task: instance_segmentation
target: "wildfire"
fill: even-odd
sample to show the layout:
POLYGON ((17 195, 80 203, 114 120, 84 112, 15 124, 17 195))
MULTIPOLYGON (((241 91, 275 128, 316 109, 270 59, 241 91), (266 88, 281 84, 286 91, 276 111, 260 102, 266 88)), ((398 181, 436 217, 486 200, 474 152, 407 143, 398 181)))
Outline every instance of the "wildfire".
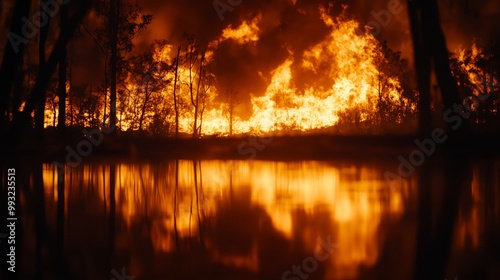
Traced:
POLYGON ((262 17, 259 15, 249 22, 245 20, 237 29, 233 29, 231 25, 222 31, 221 41, 226 40, 232 39, 241 44, 245 44, 249 42, 255 42, 259 40, 259 35, 260 31, 258 25, 262 17))
POLYGON ((333 127, 347 114, 355 115, 358 122, 370 120, 374 123, 382 123, 381 119, 373 122, 381 108, 381 102, 390 102, 394 108, 408 102, 402 95, 401 83, 396 76, 391 76, 381 71, 380 62, 386 60, 380 44, 369 32, 361 35, 357 34, 359 23, 349 17, 345 11, 335 18, 324 7, 320 11, 322 21, 329 31, 322 41, 297 54, 292 48, 282 47, 289 54, 268 76, 260 75, 267 86, 264 92, 250 92, 250 106, 253 111, 244 118, 237 101, 231 107, 224 103, 222 91, 227 89, 217 88, 216 77, 211 73, 217 51, 222 42, 232 40, 239 46, 258 43, 264 30, 260 27, 263 15, 259 14, 250 20, 245 20, 237 27, 229 26, 223 30, 218 38, 208 43, 206 49, 181 45, 177 75, 173 71, 177 55, 177 46, 169 44, 156 45, 153 50, 151 65, 127 77, 117 105, 119 124, 122 130, 143 130, 153 127, 170 135, 174 130, 176 105, 179 118, 179 133, 192 134, 196 127, 197 135, 229 135, 230 126, 233 134, 301 133, 333 127), (159 69, 170 64, 170 69, 159 69), (236 114, 229 114, 229 108, 236 114), (174 83, 176 95, 174 102, 174 83))
MULTIPOLYGON (((304 131, 329 127, 337 123, 340 113, 353 108, 365 108, 363 119, 368 114, 375 114, 377 101, 381 93, 379 86, 380 73, 376 64, 376 58, 382 56, 376 40, 370 33, 359 37, 355 31, 359 24, 351 19, 347 19, 344 14, 336 18, 329 16, 325 10, 321 10, 323 22, 330 28, 330 32, 323 41, 304 52, 300 63, 296 63, 293 59, 293 54, 274 70, 266 90, 263 96, 252 95, 251 101, 253 110, 252 116, 247 120, 238 122, 237 133, 244 133, 252 132, 258 134, 267 133, 273 131, 304 131), (309 72, 318 77, 312 80, 308 89, 302 92, 294 86, 295 73, 309 72)), ((207 118, 204 133, 209 134, 220 133, 221 124, 228 122, 217 118, 224 114, 212 112, 207 118)), ((397 79, 389 77, 384 93, 395 103, 401 102, 400 84, 397 79)), ((234 34, 240 34, 238 42, 248 37, 244 31, 249 31, 249 26, 245 22, 234 34)), ((224 38, 228 34, 225 29, 224 38)))
POLYGON ((480 61, 488 60, 488 58, 484 51, 474 42, 472 46, 470 51, 463 49, 459 49, 456 56, 458 67, 460 72, 465 73, 468 77, 468 82, 470 82, 472 91, 474 95, 484 94, 488 93, 500 84, 494 76, 492 72, 488 73, 480 67, 478 65, 480 61))

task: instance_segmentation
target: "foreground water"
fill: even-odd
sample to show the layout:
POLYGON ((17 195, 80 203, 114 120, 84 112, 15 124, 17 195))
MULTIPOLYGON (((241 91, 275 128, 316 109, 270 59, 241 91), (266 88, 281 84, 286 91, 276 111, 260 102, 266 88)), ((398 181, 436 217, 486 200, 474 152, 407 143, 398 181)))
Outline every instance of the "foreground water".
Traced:
POLYGON ((22 270, 21 279, 133 279, 198 279, 408 279, 415 277, 417 269, 430 269, 427 273, 441 279, 500 279, 499 234, 500 216, 500 162, 491 160, 475 161, 458 168, 443 170, 439 161, 403 180, 389 185, 383 172, 396 170, 394 165, 377 162, 320 162, 312 161, 290 162, 255 161, 193 161, 181 160, 160 162, 128 162, 116 161, 85 164, 64 172, 49 164, 29 167, 29 174, 22 178, 29 187, 21 190, 23 240, 18 263, 22 270))

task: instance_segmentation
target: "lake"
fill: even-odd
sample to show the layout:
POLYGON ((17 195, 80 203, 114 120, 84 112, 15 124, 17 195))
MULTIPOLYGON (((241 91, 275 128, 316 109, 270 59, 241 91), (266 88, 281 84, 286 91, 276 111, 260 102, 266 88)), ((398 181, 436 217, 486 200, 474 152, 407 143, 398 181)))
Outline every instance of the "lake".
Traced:
POLYGON ((386 171, 397 172, 397 163, 383 160, 321 161, 257 161, 207 160, 133 161, 103 159, 91 161, 62 172, 50 164, 33 164, 18 171, 18 185, 22 207, 18 266, 22 268, 21 279, 291 279, 419 279, 500 279, 499 235, 500 221, 500 161, 487 159, 464 161, 430 160, 409 177, 388 183, 384 175, 386 171))

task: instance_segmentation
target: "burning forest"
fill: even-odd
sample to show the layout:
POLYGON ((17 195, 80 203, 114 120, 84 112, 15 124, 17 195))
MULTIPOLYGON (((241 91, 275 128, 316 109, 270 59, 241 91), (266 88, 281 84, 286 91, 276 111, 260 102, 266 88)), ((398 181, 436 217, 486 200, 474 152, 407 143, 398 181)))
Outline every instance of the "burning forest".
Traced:
MULTIPOLYGON (((254 135, 357 134, 414 133, 417 129, 419 92, 413 69, 413 59, 407 51, 396 48, 408 44, 403 38, 395 48, 378 35, 381 26, 374 21, 364 24, 357 20, 347 5, 339 4, 288 2, 281 3, 284 15, 277 18, 272 7, 265 6, 234 19, 207 26, 207 30, 187 25, 179 30, 165 28, 159 23, 166 19, 158 19, 138 3, 127 1, 117 3, 115 23, 110 24, 110 3, 96 1, 75 29, 75 34, 65 48, 64 63, 57 66, 59 77, 51 77, 47 82, 43 98, 33 105, 33 113, 28 115, 30 126, 40 132, 49 128, 116 126, 119 133, 177 137, 186 137, 254 135)), ((498 107, 496 57, 491 53, 469 40, 450 53, 450 66, 461 90, 462 99, 492 91, 489 102, 477 104, 488 117, 488 123, 496 123, 498 107)), ((58 25, 64 17, 40 20, 40 40, 23 40, 8 32, 7 47, 24 48, 21 79, 4 98, 4 125, 13 124, 15 117, 29 102, 30 92, 37 81, 37 74, 62 29, 58 25)), ((39 11, 51 17, 51 11, 73 9, 75 5, 54 3, 53 10, 42 5, 39 11)), ((405 8, 400 1, 392 0, 387 6, 394 18, 405 8)), ((371 11, 371 15, 390 24, 391 14, 386 10, 371 11)), ((437 113, 440 105, 439 89, 434 92, 431 106, 437 113)), ((22 32, 35 27, 31 21, 27 21, 22 32)), ((404 19, 393 19, 399 23, 409 25, 404 19)))
POLYGON ((500 3, 494 0, 349 0, 255 0, 158 1, 150 0, 5 0, 0 3, 0 126, 3 138, 0 157, 4 227, 0 228, 0 250, 3 260, 2 279, 421 279, 499 279, 500 174, 500 3))

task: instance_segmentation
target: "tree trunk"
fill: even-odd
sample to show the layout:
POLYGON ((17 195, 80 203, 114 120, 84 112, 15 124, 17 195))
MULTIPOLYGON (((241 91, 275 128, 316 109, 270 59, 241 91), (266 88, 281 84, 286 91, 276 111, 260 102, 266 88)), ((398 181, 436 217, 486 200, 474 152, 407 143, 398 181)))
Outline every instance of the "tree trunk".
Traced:
MULTIPOLYGON (((456 82, 452 76, 450 70, 448 52, 440 23, 438 8, 436 0, 408 1, 411 28, 419 93, 419 131, 424 137, 429 137, 431 125, 430 106, 430 89, 431 67, 433 65, 441 92, 445 112, 453 108, 453 104, 460 104, 458 89, 456 82)), ((426 208, 431 204, 429 195, 424 193, 419 206, 419 227, 413 279, 444 279, 446 270, 446 265, 449 260, 452 236, 452 232, 458 211, 457 205, 464 185, 470 184, 467 173, 467 163, 461 160, 464 158, 451 153, 446 159, 444 166, 445 174, 445 188, 442 201, 443 209, 439 212, 441 216, 436 222, 437 228, 431 229, 431 213, 426 208)), ((426 162, 420 169, 423 176, 421 188, 427 188, 428 182, 426 181, 430 174, 426 174, 430 169, 426 162)), ((467 131, 468 127, 466 120, 462 120, 461 130, 467 131)), ((454 131, 448 123, 448 132, 454 131)))
MULTIPOLYGON (((234 104, 230 104, 229 115, 229 135, 232 136, 233 132, 233 113, 234 107, 233 109, 233 105, 234 104)), ((230 102, 232 103, 232 101, 230 102)))
POLYGON ((196 138, 198 135, 198 125, 197 121, 198 119, 199 99, 199 92, 202 78, 203 64, 204 56, 204 52, 200 60, 199 72, 198 83, 196 93, 196 99, 195 104, 193 104, 195 108, 194 116, 193 131, 193 138, 196 138))
POLYGON ((91 6, 92 1, 84 1, 79 4, 73 16, 68 22, 65 32, 61 32, 60 36, 56 42, 49 58, 46 63, 45 68, 38 73, 35 84, 32 89, 26 101, 23 111, 19 114, 19 118, 14 118, 14 132, 22 130, 29 121, 32 113, 39 101, 39 99, 43 97, 42 93, 46 91, 50 80, 56 69, 57 65, 60 60, 60 56, 73 34, 91 6))
MULTIPOLYGON (((59 103, 58 107, 59 111, 58 118, 58 130, 60 134, 64 134, 65 130, 66 112, 66 77, 67 55, 67 46, 65 46, 62 51, 59 64, 59 80, 58 91, 59 103)), ((67 23, 67 5, 61 5, 60 10, 60 24, 61 32, 66 29, 67 23)))
POLYGON ((117 70, 117 39, 119 11, 119 0, 110 0, 110 16, 109 20, 110 42, 111 53, 110 64, 110 124, 110 128, 116 131, 113 127, 116 127, 116 104, 117 70))
POLYGON ((108 58, 107 54, 105 54, 104 73, 104 111, 103 116, 102 125, 105 125, 106 121, 107 107, 107 103, 108 85, 108 77, 107 70, 109 61, 108 58))
MULTIPOLYGON (((35 130, 38 137, 43 137, 44 121, 45 114, 46 96, 46 91, 41 92, 41 96, 38 101, 35 112, 35 130)), ((47 24, 40 26, 39 43, 38 49, 39 55, 39 71, 44 71, 46 59, 45 54, 45 46, 48 34, 50 21, 50 17, 46 13, 47 20, 47 24)), ((43 15, 45 12, 41 7, 40 11, 43 15)), ((43 1, 39 1, 40 6, 42 7, 43 1)))
MULTIPOLYGON (((195 110, 194 115, 194 119, 196 119, 197 112, 196 111, 196 104, 194 100, 193 83, 193 71, 194 65, 193 58, 195 54, 194 51, 194 41, 189 40, 189 47, 188 51, 189 59, 189 82, 190 98, 192 105, 193 106, 195 110)), ((195 138, 195 127, 193 124, 193 128, 192 137, 195 138)))
MULTIPOLYGON (((429 7, 422 10, 423 16, 427 20, 423 20, 424 30, 429 34, 427 42, 431 47, 434 68, 438 84, 440 88, 444 107, 444 113, 448 110, 453 110, 454 105, 461 105, 457 82, 453 76, 450 67, 449 54, 443 32, 441 28, 438 8, 436 0, 432 1, 428 0, 429 7)), ((463 120, 463 124, 460 126, 459 130, 467 132, 469 128, 467 120, 463 120)), ((449 132, 454 131, 449 127, 449 132)))
POLYGON ((383 113, 384 108, 383 104, 382 91, 381 84, 382 74, 379 69, 378 76, 378 102, 379 120, 379 121, 381 125, 384 121, 383 116, 384 111, 383 113))
POLYGON ((177 101, 176 91, 177 87, 178 73, 179 60, 181 48, 181 46, 178 46, 178 50, 176 60, 175 74, 174 81, 174 86, 173 95, 174 99, 175 119, 175 137, 178 138, 179 128, 179 113, 177 101))
MULTIPOLYGON (((5 41, 4 53, 0 70, 0 128, 7 130, 9 119, 9 114, 17 110, 14 106, 9 107, 9 104, 11 104, 10 95, 12 87, 16 79, 20 75, 22 75, 22 71, 19 70, 22 63, 23 55, 26 45, 27 39, 23 37, 23 41, 17 41, 17 44, 12 43, 13 36, 9 35, 9 38, 5 41)), ((31 5, 31 0, 20 0, 15 2, 12 19, 10 27, 11 34, 23 34, 22 29, 25 23, 20 19, 29 17, 29 9, 31 5)), ((12 136, 8 138, 14 141, 12 136)))
POLYGON ((418 109, 419 113, 419 120, 418 131, 420 135, 428 135, 430 132, 431 117, 430 112, 430 77, 431 73, 430 64, 430 52, 426 43, 429 42, 425 35, 425 31, 421 21, 422 14, 422 8, 420 2, 414 1, 408 3, 409 11, 410 25, 412 36, 414 55, 415 66, 419 93, 418 109))
POLYGON ((145 98, 143 104, 139 121, 139 131, 143 130, 142 129, 143 122, 146 109, 146 105, 148 101, 149 97, 148 86, 148 81, 146 81, 145 96, 145 98))

